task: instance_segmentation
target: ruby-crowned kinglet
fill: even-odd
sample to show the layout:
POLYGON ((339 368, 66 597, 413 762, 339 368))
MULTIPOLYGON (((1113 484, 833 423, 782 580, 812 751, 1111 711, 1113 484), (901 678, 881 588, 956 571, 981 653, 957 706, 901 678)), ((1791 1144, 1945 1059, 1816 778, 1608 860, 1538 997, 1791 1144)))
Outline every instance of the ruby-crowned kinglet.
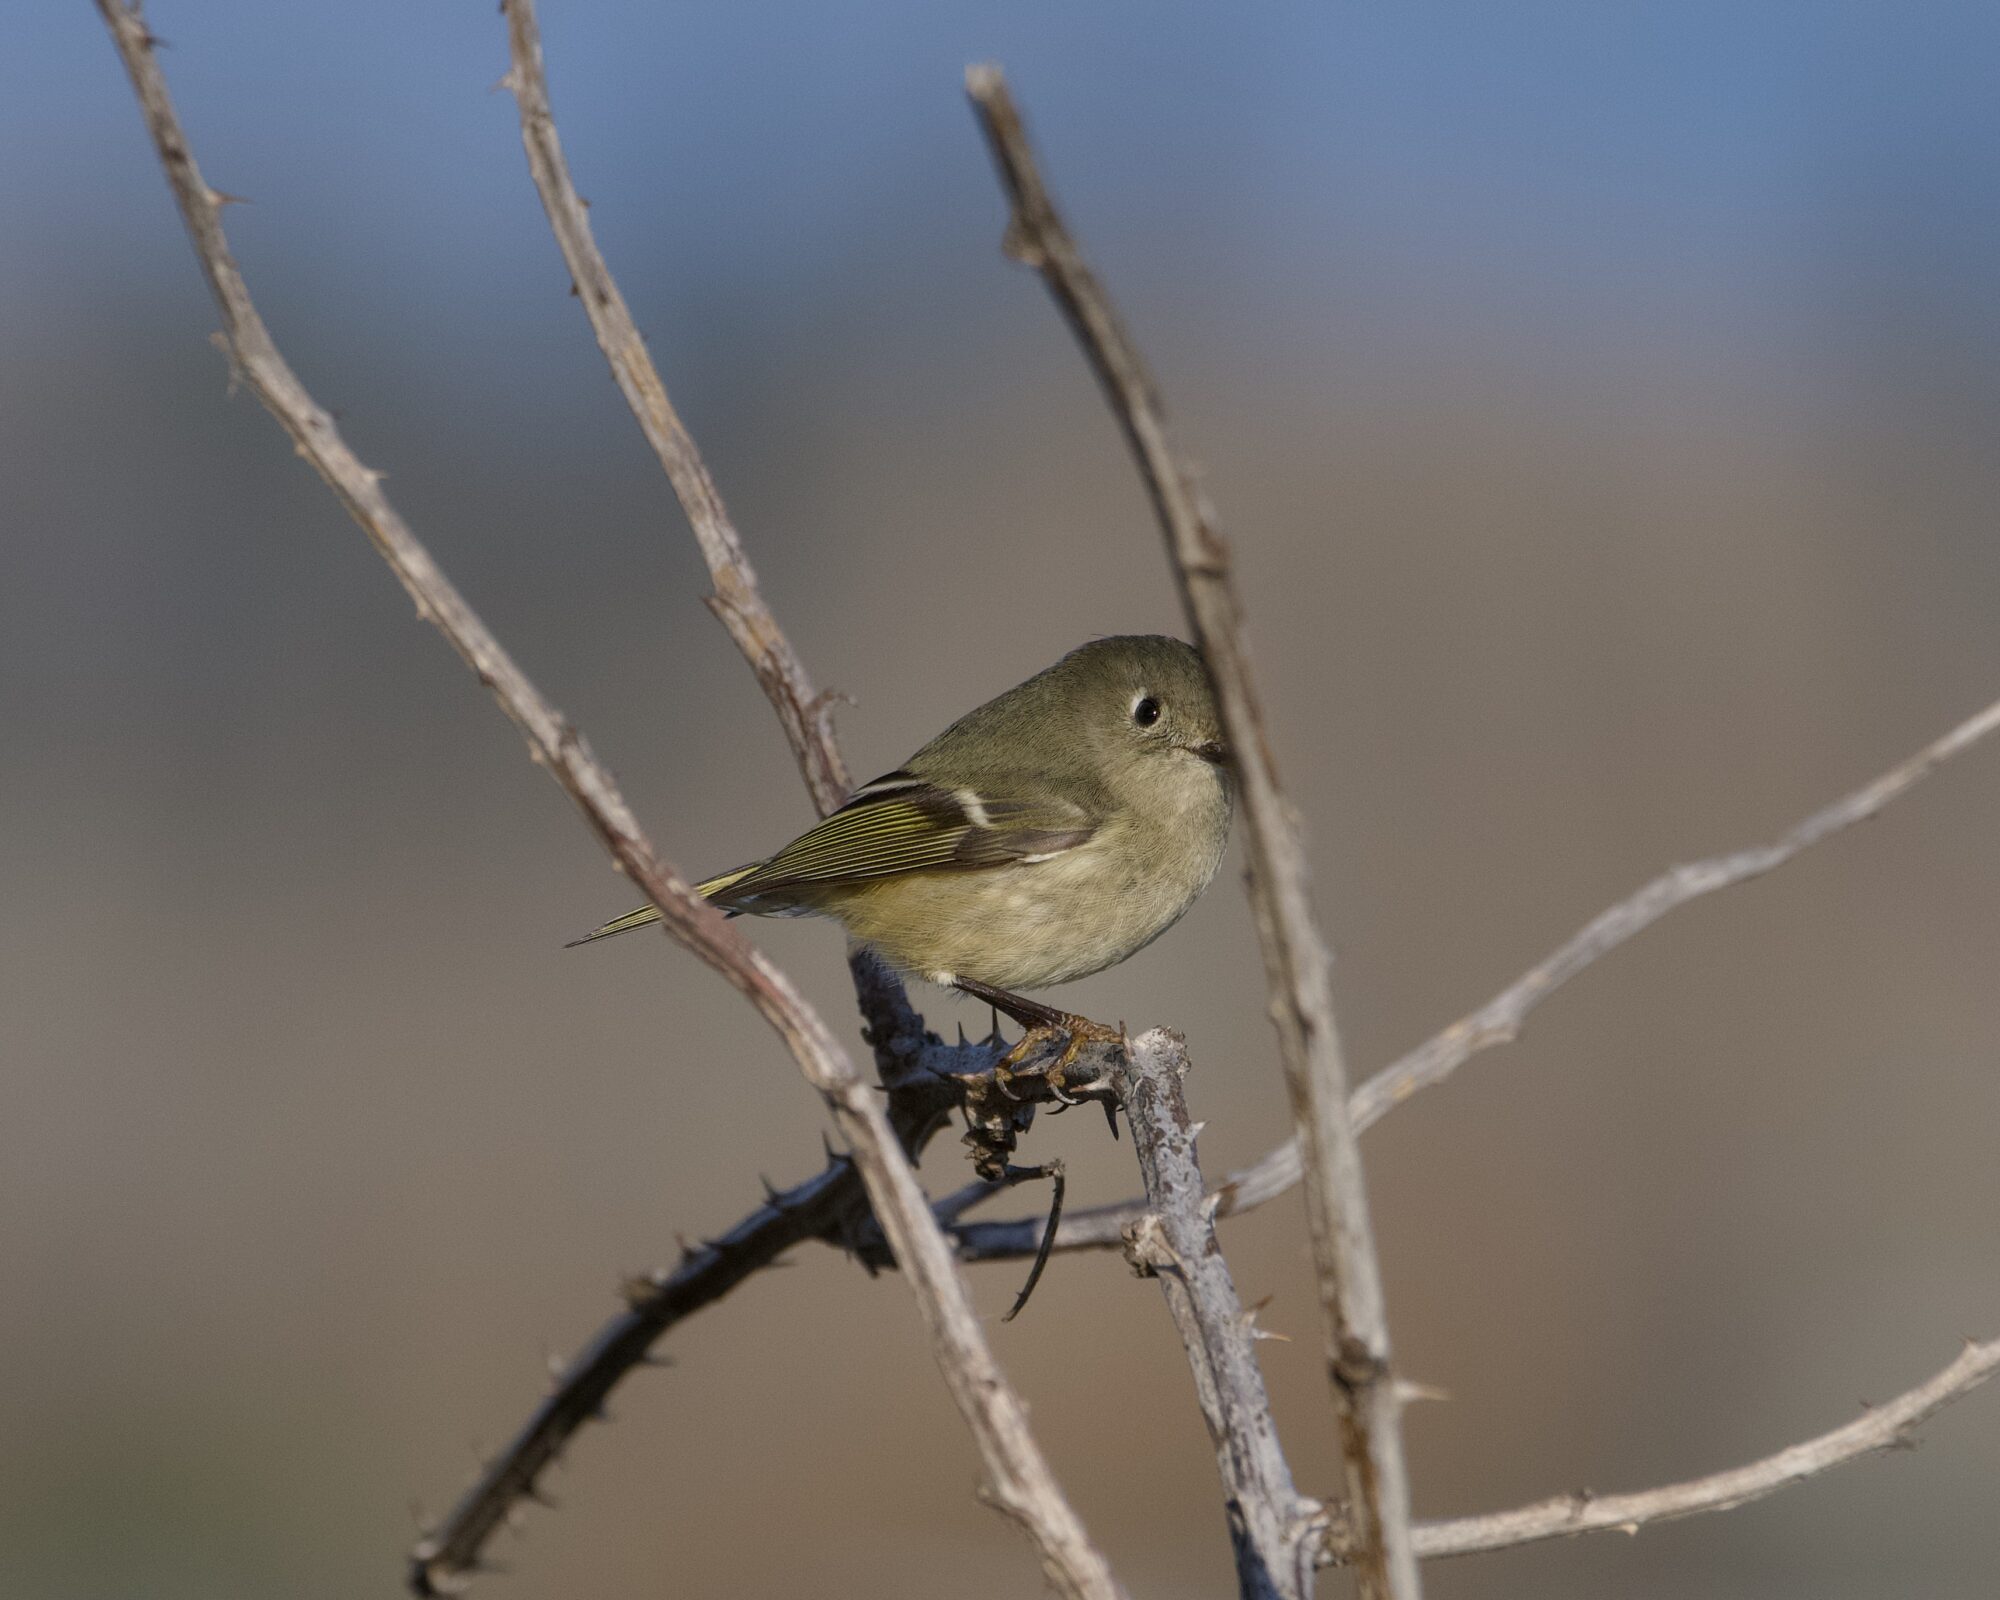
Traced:
MULTIPOLYGON (((772 856, 698 884, 697 891, 732 914, 829 916, 899 970, 977 996, 1036 1029, 1094 1026, 1011 993, 1075 980, 1121 962, 1171 927, 1210 883, 1224 850, 1232 813, 1232 787, 1210 682, 1194 648, 1166 636, 1097 639, 963 717, 894 770, 859 788, 846 804, 772 856)), ((650 905, 604 925, 578 944, 648 925, 660 914, 650 905)))

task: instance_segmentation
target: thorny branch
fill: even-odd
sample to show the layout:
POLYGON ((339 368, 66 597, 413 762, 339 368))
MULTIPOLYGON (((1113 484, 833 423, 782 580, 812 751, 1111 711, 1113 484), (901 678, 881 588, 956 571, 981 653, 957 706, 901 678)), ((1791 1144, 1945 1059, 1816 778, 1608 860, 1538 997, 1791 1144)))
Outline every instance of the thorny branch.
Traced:
MULTIPOLYGON (((1967 1393, 2000 1371, 2000 1340, 1984 1343, 1968 1341, 1960 1356, 1925 1383, 1884 1404, 1872 1407, 1853 1422, 1744 1466, 1693 1480, 1634 1493, 1600 1496, 1579 1492, 1498 1513, 1418 1523, 1413 1530, 1418 1555, 1427 1559, 1491 1551, 1600 1530, 1634 1533, 1647 1524, 1740 1506, 1872 1452, 1909 1446, 1913 1428, 1945 1405, 1967 1393)), ((1340 1555, 1337 1541, 1325 1553, 1332 1560, 1340 1555)))
POLYGON ((1253 908, 1305 1174, 1307 1218, 1325 1333, 1325 1357, 1342 1436, 1358 1588, 1363 1600, 1415 1600, 1421 1590, 1408 1533, 1408 1491, 1384 1300, 1333 1006, 1328 955, 1310 903, 1309 869, 1292 814, 1279 787, 1254 689, 1229 553, 1194 475, 1173 449, 1155 381, 1053 203, 999 67, 970 68, 966 85, 1011 204, 1006 251, 1040 273, 1082 347, 1133 451, 1158 516, 1186 611, 1212 678, 1244 812, 1253 908))
POLYGON ((626 1287, 627 1308, 608 1322, 588 1344, 553 1374, 551 1390, 504 1448, 485 1464, 449 1513, 427 1529, 411 1562, 411 1584, 418 1594, 444 1593, 484 1567, 483 1550, 524 1499, 549 1504, 539 1479, 585 1423, 600 1415, 616 1384, 650 1359, 651 1348, 669 1328, 720 1298, 804 1239, 837 1235, 862 1197, 861 1184, 851 1160, 833 1155, 824 1171, 786 1191, 776 1191, 726 1233, 689 1248, 676 1268, 639 1278, 626 1287))
MULTIPOLYGON (((1481 1006, 1361 1084, 1350 1097, 1349 1113, 1357 1131, 1364 1131, 1420 1090, 1436 1086, 1478 1053, 1515 1040, 1530 1011, 1582 971, 1674 910, 1704 896, 1758 878, 1841 831, 1872 818, 1946 763, 2000 729, 2000 701, 1996 701, 1869 782, 1811 813, 1774 842, 1676 866, 1600 914, 1552 953, 1481 1006)), ((1220 1216, 1238 1215, 1283 1194, 1301 1180, 1297 1142, 1288 1142, 1227 1179, 1217 1189, 1220 1216)), ((1125 1228, 1148 1209, 1142 1197, 1079 1211, 1066 1216, 1055 1243, 1058 1250, 1118 1247, 1125 1228)), ((1040 1223, 1029 1218, 964 1225, 955 1230, 961 1259, 998 1259, 1034 1249, 1040 1223)))
POLYGON ((875 1093, 860 1078, 837 1040, 786 977, 656 854, 613 781, 570 724, 548 704, 446 578, 381 490, 381 476, 361 462, 286 364, 255 309, 220 225, 220 198, 202 178, 172 107, 150 34, 139 12, 121 0, 98 0, 222 316, 228 348, 237 370, 355 517, 416 603, 486 684, 621 867, 661 910, 665 931, 725 976, 769 1021, 829 1106, 923 1316, 945 1381, 978 1443, 991 1481, 990 1497, 1031 1535, 1051 1583, 1065 1595, 1109 1600, 1122 1592, 1063 1495, 1027 1426, 1025 1409, 995 1360, 943 1235, 875 1093))
POLYGON ((1135 1039, 1118 1071, 1118 1086, 1152 1210, 1126 1230, 1125 1253, 1138 1271, 1158 1278, 1189 1361, 1227 1495, 1227 1513, 1241 1594, 1248 1600, 1305 1600, 1313 1591, 1313 1568, 1324 1528, 1317 1508, 1297 1492, 1283 1453, 1255 1352, 1255 1313, 1244 1311, 1214 1232, 1214 1206, 1206 1197, 1195 1150, 1200 1128, 1191 1119, 1181 1085, 1189 1060, 1179 1036, 1155 1029, 1135 1039))

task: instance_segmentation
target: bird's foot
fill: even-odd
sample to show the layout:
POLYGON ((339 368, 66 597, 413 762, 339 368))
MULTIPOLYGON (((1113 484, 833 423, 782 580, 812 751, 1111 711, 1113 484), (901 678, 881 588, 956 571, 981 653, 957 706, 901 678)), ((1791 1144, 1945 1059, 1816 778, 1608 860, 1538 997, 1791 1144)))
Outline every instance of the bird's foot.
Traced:
POLYGON ((1054 1098, 1066 1108, 1083 1102, 1069 1091, 1069 1074, 1085 1047, 1093 1043, 1125 1045, 1127 1037, 1123 1023, 1115 1028, 1072 1013, 1055 1012, 1026 1026, 1021 1038, 994 1067, 995 1083, 1008 1098, 1020 1098, 1011 1086, 1016 1078, 1040 1078, 1054 1098), (1059 1040, 1061 1047, 1045 1065, 1035 1059, 1059 1040), (1024 1070, 1033 1061, 1033 1070, 1024 1070))

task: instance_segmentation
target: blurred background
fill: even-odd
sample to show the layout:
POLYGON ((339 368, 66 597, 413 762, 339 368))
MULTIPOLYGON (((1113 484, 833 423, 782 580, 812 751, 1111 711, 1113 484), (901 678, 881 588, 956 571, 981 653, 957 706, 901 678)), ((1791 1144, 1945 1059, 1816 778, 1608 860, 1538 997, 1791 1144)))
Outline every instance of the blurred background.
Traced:
MULTIPOLYGON (((1072 218, 1149 351, 1235 545, 1282 770, 1305 817, 1357 1076, 1474 1006, 1609 902, 1670 862, 1766 839, 2000 694, 1999 12, 1975 5, 625 5, 549 0, 544 19, 557 113, 598 233, 810 670, 853 696, 841 733, 862 776, 1093 633, 1181 628, 1148 510, 1106 411, 1038 283, 998 254, 1002 207, 959 88, 967 61, 1005 62, 1072 218)), ((0 71, 0 541, 0 1594, 46 1600, 394 1595, 417 1508, 439 1513, 615 1302, 615 1285, 819 1165, 821 1110, 778 1044, 716 979, 658 939, 559 948, 632 900, 555 789, 207 342, 216 322, 101 24, 81 3, 21 8, 0 71)), ((1840 1423, 2000 1329, 1999 748, 1971 753, 1877 822, 1650 932, 1544 1007, 1521 1040, 1399 1111, 1365 1142, 1400 1365, 1452 1396, 1409 1417, 1417 1508, 1432 1516, 1715 1471, 1840 1423)), ((151 14, 182 111, 259 303, 292 361, 504 641, 609 759, 672 860, 711 871, 776 844, 810 813, 752 677, 706 614, 694 545, 593 347, 524 170, 492 4, 160 2, 151 14)), ((973 1499, 977 1460, 924 1351, 906 1290, 814 1247, 693 1321, 581 1441, 478 1594, 1020 1596, 1040 1591, 1027 1545, 973 1499)), ((1430 1568, 1436 1598, 1991 1596, 2000 1398, 1986 1392, 1928 1424, 1922 1443, 1726 1516, 1430 1568)), ((997 1344, 1070 1491, 1137 1597, 1223 1594, 1230 1571, 1212 1459, 1159 1294, 1110 1257, 1065 1257, 997 1344)), ((1211 1173, 1254 1159, 1286 1124, 1235 858, 1211 896, 1142 958, 1062 994, 1086 1013, 1186 1030, 1211 1173)), ((1239 1286, 1293 1342, 1262 1347, 1294 1468, 1316 1493, 1338 1481, 1297 1203, 1226 1226, 1239 1286)), ((1135 1188, 1130 1152, 1084 1115, 1036 1130, 1090 1204, 1135 1188)), ((752 928, 853 1040, 840 940, 821 924, 752 928)), ((1013 1263, 974 1273, 994 1319, 1021 1279, 1013 1263)), ((965 1177, 948 1138, 924 1169, 940 1191, 965 1177)), ((986 1013, 930 994, 943 1029, 986 1013)))

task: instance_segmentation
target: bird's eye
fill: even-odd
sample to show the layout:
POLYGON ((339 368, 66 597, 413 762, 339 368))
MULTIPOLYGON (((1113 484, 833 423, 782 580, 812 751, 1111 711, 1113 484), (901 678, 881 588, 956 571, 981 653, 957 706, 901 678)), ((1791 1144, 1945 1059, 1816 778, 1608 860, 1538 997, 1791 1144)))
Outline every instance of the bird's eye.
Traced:
POLYGON ((1159 720, 1162 709, 1158 700, 1149 695, 1143 695, 1134 702, 1131 713, 1133 721, 1140 727, 1150 727, 1159 720))

